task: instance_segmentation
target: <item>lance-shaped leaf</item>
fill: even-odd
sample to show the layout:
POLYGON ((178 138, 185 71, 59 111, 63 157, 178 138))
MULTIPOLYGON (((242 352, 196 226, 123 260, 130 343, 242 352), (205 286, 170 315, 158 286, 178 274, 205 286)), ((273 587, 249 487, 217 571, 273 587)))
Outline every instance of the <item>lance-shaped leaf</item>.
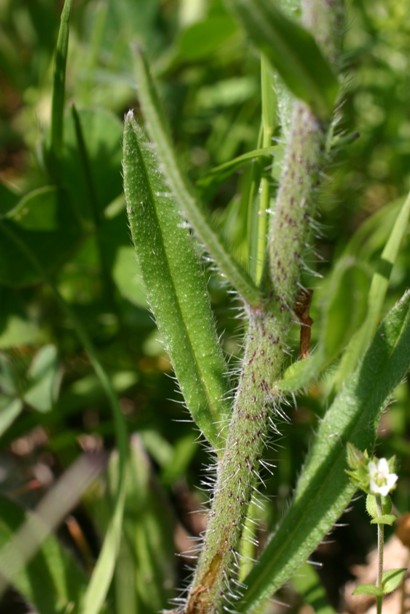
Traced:
POLYGON ((229 4, 239 19, 243 27, 256 47, 264 53, 273 66, 278 72, 289 89, 295 96, 305 101, 317 116, 323 119, 328 118, 332 113, 338 92, 338 81, 330 65, 323 55, 313 36, 301 26, 287 17, 277 9, 272 0, 230 0, 229 4))
POLYGON ((220 447, 220 421, 228 415, 226 366, 218 341, 203 272, 201 268, 189 227, 181 216, 159 167, 159 163, 153 149, 130 112, 126 117, 124 137, 124 183, 127 208, 132 236, 146 287, 148 298, 174 368, 179 384, 187 405, 196 423, 213 446, 220 447))
POLYGON ((287 513, 260 559, 243 583, 247 586, 243 599, 235 608, 240 612, 250 612, 261 599, 268 597, 285 583, 308 557, 330 530, 349 502, 355 489, 345 472, 346 466, 346 445, 349 441, 358 448, 371 450, 374 444, 377 425, 383 409, 393 391, 407 372, 410 362, 410 290, 404 296, 388 314, 382 322, 371 345, 351 379, 332 404, 320 426, 312 449, 298 483, 295 496, 287 513))
POLYGON ((180 168, 171 140, 169 127, 145 59, 141 51, 137 48, 136 59, 136 67, 139 97, 150 138, 155 144, 160 162, 169 187, 181 209, 209 253, 215 261, 222 273, 246 302, 254 307, 261 303, 261 294, 249 275, 226 248, 222 239, 217 230, 210 225, 208 218, 201 209, 192 187, 180 168))

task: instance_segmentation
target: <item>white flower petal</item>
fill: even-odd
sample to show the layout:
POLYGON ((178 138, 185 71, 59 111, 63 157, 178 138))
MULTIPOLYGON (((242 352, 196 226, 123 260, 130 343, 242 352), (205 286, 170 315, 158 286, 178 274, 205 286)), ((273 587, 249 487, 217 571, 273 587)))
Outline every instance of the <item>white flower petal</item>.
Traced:
POLYGON ((373 494, 379 494, 386 497, 393 488, 398 478, 396 474, 390 472, 389 466, 386 458, 380 458, 377 462, 369 461, 368 466, 370 486, 370 492, 373 494))

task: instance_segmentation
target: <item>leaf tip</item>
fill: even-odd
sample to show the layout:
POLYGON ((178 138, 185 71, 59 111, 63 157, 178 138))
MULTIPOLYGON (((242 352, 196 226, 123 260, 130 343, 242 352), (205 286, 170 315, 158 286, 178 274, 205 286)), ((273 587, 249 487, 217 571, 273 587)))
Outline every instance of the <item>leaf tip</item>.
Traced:
POLYGON ((129 123, 133 121, 134 119, 134 113, 132 109, 131 109, 126 113, 125 118, 125 123, 129 123))

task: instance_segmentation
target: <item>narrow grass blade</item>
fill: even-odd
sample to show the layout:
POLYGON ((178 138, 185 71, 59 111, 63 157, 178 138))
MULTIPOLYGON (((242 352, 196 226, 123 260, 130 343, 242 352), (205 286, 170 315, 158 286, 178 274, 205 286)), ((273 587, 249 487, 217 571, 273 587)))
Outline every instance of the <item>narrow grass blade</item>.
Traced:
POLYGON ((55 54, 54 75, 52 101, 51 122, 50 149, 52 172, 58 172, 58 165, 61 158, 63 143, 63 131, 65 88, 66 70, 69 35, 69 22, 72 0, 65 0, 60 20, 60 25, 55 54))
POLYGON ((131 438, 130 455, 127 470, 127 492, 123 526, 121 556, 119 557, 115 575, 117 588, 116 595, 117 611, 131 613, 130 603, 135 599, 134 611, 146 614, 156 614, 166 607, 173 595, 175 559, 173 537, 175 528, 173 514, 161 485, 156 479, 149 459, 143 448, 141 438, 135 435, 131 438), (128 586, 124 586, 124 579, 128 586), (128 595, 128 605, 126 600, 128 595))
MULTIPOLYGON (((44 497, 34 512, 29 514, 24 522, 14 533, 11 539, 0 552, 0 571, 1 575, 0 592, 5 589, 6 581, 13 582, 18 575, 24 574, 25 569, 46 540, 58 526, 64 518, 78 502, 82 494, 105 467, 106 458, 104 453, 97 453, 90 455, 83 455, 67 470, 55 485, 44 497)), ((72 597, 78 598, 78 594, 72 597)))
MULTIPOLYGON (((12 583, 17 590, 34 609, 42 614, 55 614, 72 610, 73 603, 79 603, 87 582, 87 577, 73 557, 61 545, 53 535, 49 535, 30 562, 26 562, 24 566, 12 579, 12 583)), ((5 548, 7 543, 15 543, 15 537, 26 518, 26 511, 18 505, 5 497, 0 496, 0 544, 5 548)))
MULTIPOLYGON (((249 251, 250 261, 250 268, 252 277, 259 286, 264 270, 267 251, 268 229, 268 212, 270 207, 272 194, 272 160, 270 166, 270 173, 261 177, 256 210, 256 204, 251 209, 251 226, 249 251)), ((262 102, 261 125, 261 135, 262 147, 268 147, 272 142, 273 136, 276 124, 277 101, 275 97, 274 88, 270 66, 264 54, 261 54, 261 94, 262 102)))
POLYGON ((373 341, 360 365, 352 376, 348 384, 336 398, 321 424, 312 449, 298 483, 295 495, 286 515, 257 563, 244 582, 247 587, 243 599, 235 608, 240 612, 250 612, 260 600, 266 598, 283 585, 295 572, 330 530, 349 502, 354 492, 354 487, 346 475, 346 445, 349 441, 358 448, 371 450, 374 444, 377 426, 381 413, 394 389, 407 372, 410 362, 410 290, 404 296, 388 314, 382 322, 373 341))
POLYGON ((115 288, 112 277, 110 267, 108 263, 103 239, 100 230, 104 219, 101 206, 99 202, 98 195, 92 172, 92 168, 89 154, 80 117, 75 105, 73 103, 71 110, 78 150, 80 163, 84 174, 85 183, 88 195, 88 202, 92 215, 94 226, 96 244, 100 263, 102 278, 104 286, 104 297, 107 304, 112 306, 115 296, 115 288))
POLYGON ((317 116, 323 119, 329 118, 332 114, 338 93, 338 81, 330 65, 324 57, 313 36, 298 24, 291 20, 278 10, 272 0, 230 0, 230 5, 254 44, 259 50, 263 52, 280 75, 287 86, 295 96, 305 101, 317 116))
POLYGON ((82 602, 81 611, 88 614, 100 614, 115 572, 117 558, 120 548, 123 524, 123 517, 126 493, 125 466, 117 466, 120 478, 119 488, 116 493, 114 503, 114 510, 108 526, 102 548, 82 602))
POLYGON ((221 446, 220 423, 228 415, 226 365, 218 342, 205 282, 194 243, 186 224, 176 206, 151 145, 130 112, 125 120, 124 143, 124 184, 128 215, 133 240, 147 290, 148 298, 171 360, 183 395, 194 420, 211 444, 217 448, 221 446))
POLYGON ((252 306, 257 306, 261 301, 260 293, 247 272, 238 263, 226 249, 220 236, 210 225, 205 213, 201 210, 192 189, 180 168, 171 141, 169 129, 165 119, 166 115, 161 105, 145 59, 138 48, 136 55, 136 64, 139 98, 150 137, 155 145, 160 162, 169 187, 174 195, 175 199, 207 250, 214 260, 222 273, 246 302, 252 306))
POLYGON ((221 183, 239 169, 247 165, 256 160, 261 158, 263 162, 270 163, 273 154, 277 148, 276 146, 266 146, 243 154, 210 170, 207 174, 198 181, 198 185, 201 187, 207 187, 215 183, 221 183))
POLYGON ((407 231, 410 215, 410 193, 399 211, 392 231, 382 253, 375 273, 373 276, 369 292, 367 316, 363 324, 351 340, 341 361, 335 380, 336 386, 340 388, 343 383, 353 370, 363 352, 373 336, 380 318, 393 267, 397 258, 404 237, 407 231))

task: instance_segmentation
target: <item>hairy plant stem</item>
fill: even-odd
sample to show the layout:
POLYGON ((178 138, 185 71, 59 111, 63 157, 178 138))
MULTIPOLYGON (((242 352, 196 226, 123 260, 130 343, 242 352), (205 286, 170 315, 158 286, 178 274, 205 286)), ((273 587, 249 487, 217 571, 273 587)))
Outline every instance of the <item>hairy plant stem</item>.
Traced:
POLYGON ((224 601, 229 600, 228 584, 232 600, 236 598, 230 581, 236 576, 236 553, 249 502, 257 480, 260 458, 269 430, 269 417, 280 402, 275 393, 275 382, 282 374, 289 329, 295 317, 293 312, 298 286, 302 257, 309 230, 310 215, 313 206, 312 195, 317 184, 319 164, 322 157, 324 130, 304 104, 296 103, 292 128, 270 231, 270 263, 274 290, 263 309, 248 309, 249 321, 242 369, 223 457, 217 469, 217 476, 207 532, 186 609, 187 614, 208 614, 220 612, 224 601))
POLYGON ((257 477, 258 465, 267 433, 271 408, 275 401, 274 381, 280 375, 283 361, 284 340, 291 321, 289 312, 277 313, 266 310, 249 309, 249 323, 242 372, 235 400, 234 411, 229 427, 224 455, 217 468, 217 478, 204 548, 201 555, 186 610, 190 614, 220 612, 222 603, 227 595, 227 580, 236 575, 236 552, 247 510, 257 477))
MULTIPOLYGON (((249 503, 258 480, 260 458, 269 433, 270 417, 276 416, 280 400, 275 389, 275 381, 280 378, 283 370, 289 330, 295 320, 294 309, 297 294, 300 287, 300 275, 309 238, 312 217, 315 209, 315 196, 323 160, 328 126, 320 122, 305 104, 298 101, 294 104, 280 184, 268 234, 268 248, 269 264, 264 271, 265 305, 257 308, 247 307, 248 324, 242 368, 223 455, 218 462, 216 480, 208 526, 198 564, 184 612, 188 614, 217 614, 240 597, 240 586, 237 580, 238 557, 237 552, 249 503)), ((318 4, 329 16, 320 23, 334 27, 334 12, 336 0, 305 0, 305 5, 318 4)), ((316 18, 317 11, 308 11, 305 6, 305 22, 316 18)), ((329 41, 328 31, 323 28, 323 40, 329 41)))

